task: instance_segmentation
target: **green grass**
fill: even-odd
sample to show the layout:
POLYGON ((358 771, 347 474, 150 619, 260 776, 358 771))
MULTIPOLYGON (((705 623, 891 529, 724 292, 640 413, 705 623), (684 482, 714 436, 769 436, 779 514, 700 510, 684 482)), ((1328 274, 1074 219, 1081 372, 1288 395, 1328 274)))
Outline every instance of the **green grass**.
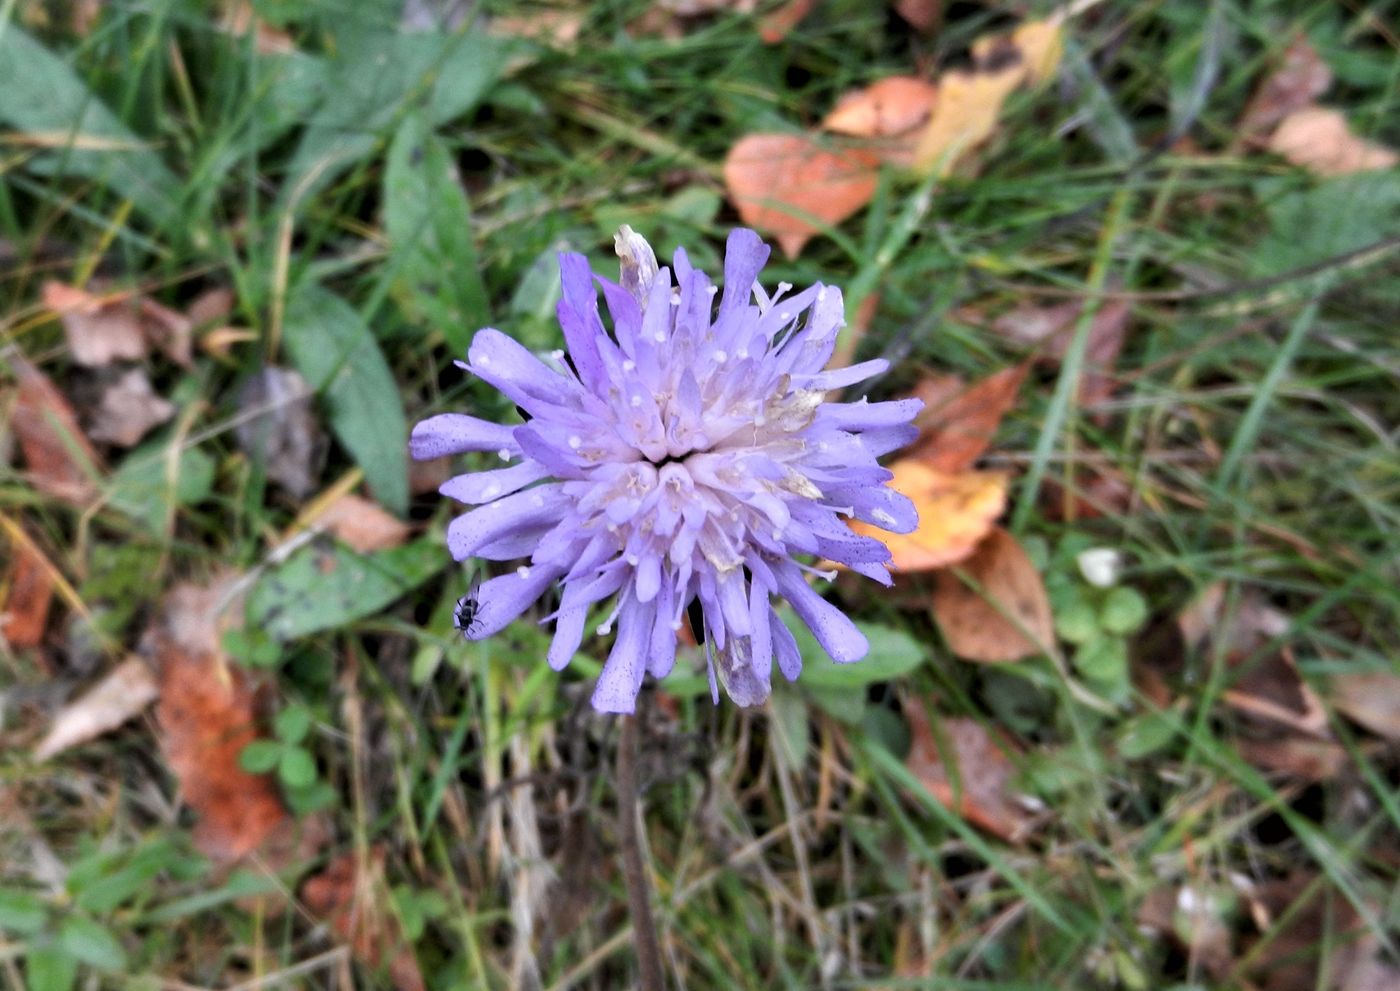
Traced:
MULTIPOLYGON (((227 986, 280 972, 307 987, 332 985, 346 962, 305 911, 251 912, 248 893, 295 885, 334 853, 375 843, 430 988, 623 988, 633 974, 609 783, 615 729, 586 706, 603 645, 592 641, 562 677, 538 661, 547 641, 527 622, 477 646, 458 641, 450 610, 470 579, 439 546, 450 505, 404 489, 404 425, 442 409, 506 418, 511 408, 451 366, 469 331, 490 322, 540 350, 558 346, 551 258, 567 246, 610 268, 611 234, 622 222, 710 267, 735 222, 718 177, 725 152, 742 134, 813 123, 850 87, 964 57, 973 38, 1017 21, 1013 5, 949 5, 945 30, 921 39, 875 2, 829 0, 779 45, 762 45, 750 17, 700 18, 677 41, 628 34, 645 3, 591 3, 579 44, 566 54, 478 33, 401 35, 388 0, 261 0, 253 6, 291 33, 298 55, 261 54, 195 0, 110 1, 84 38, 66 28, 64 3, 0 3, 0 333, 66 390, 83 381, 37 301, 43 281, 102 277, 181 308, 210 286, 234 289, 233 323, 256 332, 222 358, 199 352, 191 369, 157 363, 155 384, 181 411, 132 454, 113 453, 105 503, 89 515, 37 494, 20 468, 0 457, 0 515, 21 523, 78 591, 92 624, 58 603, 43 652, 0 652, 0 893, 29 892, 47 914, 41 929, 0 921, 0 983, 16 986, 75 898, 102 927, 77 939, 99 987, 227 986), (270 711, 303 710, 316 778, 288 799, 328 815, 333 837, 315 859, 270 882, 253 865, 225 878, 197 855, 150 725, 139 722, 42 765, 27 754, 61 695, 136 647, 167 585, 221 568, 258 569, 300 509, 235 442, 238 387, 265 363, 296 367, 314 387, 332 441, 320 488, 361 470, 377 499, 426 527, 426 541, 360 564, 356 587, 268 568, 251 598, 255 630, 290 638, 281 650, 255 635, 237 646, 268 678, 270 711), (454 162, 461 188, 418 166, 454 162)), ((1072 560, 1086 546, 1118 547, 1157 627, 1212 583, 1224 582, 1227 610, 1258 596, 1290 621, 1253 659, 1287 648, 1319 693, 1339 672, 1395 670, 1400 624, 1400 414, 1397 269, 1400 181, 1395 170, 1324 181, 1235 144, 1235 124, 1252 90, 1302 30, 1338 75, 1325 99, 1371 138, 1400 145, 1392 5, 1105 3, 1071 21, 1060 82, 1014 95, 975 175, 938 184, 924 213, 917 181, 890 173, 871 207, 764 276, 880 294, 858 354, 899 359, 874 392, 895 395, 927 368, 981 377, 1022 357, 972 319, 1030 301, 1125 294, 1133 309, 1115 396, 1092 410, 1077 405, 1083 338, 1061 367, 1035 370, 987 460, 1016 471, 1009 525, 1044 561, 1057 602, 1085 593, 1072 560), (1132 498, 1105 516, 1063 520, 1062 493, 1085 485, 1085 465, 1121 474, 1132 498), (1181 122, 1195 145, 1157 146, 1181 122)), ((1347 769, 1316 784, 1255 768, 1237 748, 1250 727, 1222 699, 1239 675, 1219 650, 1175 651, 1174 703, 1159 715, 1139 692, 1095 708, 1044 659, 993 669, 952 658, 925 610, 840 581, 837 593, 858 620, 885 629, 894 678, 867 686, 781 685, 771 709, 712 708, 692 677, 648 714, 643 752, 647 837, 668 964, 680 988, 1256 988, 1276 943, 1312 958, 1346 953, 1350 912, 1383 948, 1400 945, 1395 752, 1333 713, 1347 769), (977 830, 904 770, 907 706, 976 719, 1019 740, 1018 784, 1045 809, 1032 840, 1016 846, 977 830), (1164 885, 1215 898, 1233 942, 1227 966, 1211 969, 1134 922, 1145 898, 1164 885), (1247 893, 1298 872, 1313 884, 1289 913, 1251 920, 1247 893)))

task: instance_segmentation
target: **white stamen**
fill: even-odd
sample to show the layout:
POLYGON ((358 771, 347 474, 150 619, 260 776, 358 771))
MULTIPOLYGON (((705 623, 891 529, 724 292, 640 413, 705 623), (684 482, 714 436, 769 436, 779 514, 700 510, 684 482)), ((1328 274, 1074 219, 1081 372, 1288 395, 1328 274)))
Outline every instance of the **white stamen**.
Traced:
POLYGON ((772 531, 772 537, 775 541, 782 540, 783 534, 781 530, 777 529, 772 531))
POLYGON ((484 499, 489 500, 494 498, 501 492, 501 487, 496 484, 491 484, 484 489, 482 494, 484 499))
POLYGON ((521 566, 516 569, 516 574, 522 579, 527 579, 531 573, 531 569, 527 566, 521 566))
POLYGON ((737 351, 737 357, 741 360, 747 359, 749 356, 749 352, 745 349, 741 349, 737 351))
POLYGON ((512 456, 512 452, 506 448, 502 448, 497 452, 500 459, 508 462, 512 456))
POLYGON ((671 629, 678 632, 682 627, 683 623, 679 620, 673 620, 670 624, 671 629))
POLYGON ((679 294, 673 294, 670 301, 671 305, 677 307, 681 305, 681 298, 679 294))
MULTIPOLYGON (((640 407, 642 403, 642 397, 639 395, 633 395, 630 400, 630 405, 634 408, 640 407)), ((640 428, 640 423, 637 424, 640 428)))
POLYGON ((779 319, 784 322, 790 321, 792 315, 790 311, 780 311, 779 315, 779 319))
POLYGON ((662 331, 657 331, 653 336, 653 340, 657 343, 665 343, 666 337, 665 333, 662 331))
POLYGON ((711 296, 715 295, 718 291, 718 287, 714 285, 707 286, 707 294, 711 296))
POLYGON ((633 554, 629 554, 626 558, 628 565, 634 567, 638 567, 640 559, 638 555, 633 554))
POLYGON ((633 372, 636 368, 636 363, 630 359, 625 359, 622 363, 622 369, 626 372, 633 372))
POLYGON ((577 451, 580 447, 582 442, 580 437, 576 435, 573 435, 568 438, 568 446, 572 449, 577 451))
POLYGON ((714 355, 716 362, 722 365, 728 358, 728 354, 723 350, 717 350, 714 355))
POLYGON ((780 281, 777 287, 777 292, 781 294, 788 292, 793 288, 792 284, 784 281, 780 281))
POLYGON ((872 512, 872 516, 877 523, 881 524, 884 528, 888 529, 897 525, 897 519, 885 510, 877 509, 872 512))
POLYGON ((537 494, 532 497, 532 505, 537 508, 542 508, 545 503, 544 498, 540 495, 537 494))
POLYGON ((824 287, 819 289, 815 299, 819 302, 823 302, 827 295, 827 289, 824 287))
POLYGON ((489 356, 485 354, 481 354, 476 360, 476 364, 482 367, 486 367, 491 364, 489 356))
POLYGON ((556 349, 550 352, 550 357, 557 362, 563 361, 566 352, 562 349, 556 349))
POLYGON ((605 623, 596 627, 596 633, 600 636, 605 636, 611 633, 611 624, 605 623))

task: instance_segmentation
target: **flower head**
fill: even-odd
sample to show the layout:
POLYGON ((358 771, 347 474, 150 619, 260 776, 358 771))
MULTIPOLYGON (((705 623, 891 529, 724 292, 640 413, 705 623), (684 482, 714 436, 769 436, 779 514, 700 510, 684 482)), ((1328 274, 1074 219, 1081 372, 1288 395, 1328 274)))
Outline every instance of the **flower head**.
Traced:
POLYGON ((913 440, 918 400, 826 402, 825 395, 885 370, 883 359, 824 371, 844 321, 841 291, 819 284, 795 294, 783 283, 771 297, 756 281, 770 251, 751 230, 734 230, 727 242, 722 293, 677 250, 672 269, 660 268, 648 243, 625 226, 616 239, 622 263, 621 285, 593 276, 583 255, 561 254, 562 297, 557 310, 567 348, 543 360, 497 329, 478 331, 461 366, 509 397, 527 422, 503 426, 460 413, 433 416, 414 427, 410 448, 418 459, 469 451, 498 452, 504 466, 454 477, 440 492, 475 508, 453 520, 446 535, 453 557, 523 562, 481 585, 465 634, 479 640, 504 628, 555 584, 563 586, 547 661, 558 671, 581 644, 592 610, 598 635, 617 634, 592 698, 599 711, 632 712, 645 673, 661 679, 672 670, 683 616, 698 605, 713 694, 718 699, 717 679, 739 705, 756 705, 769 695, 773 659, 787 679, 796 679, 803 664, 794 639, 770 603, 783 595, 836 663, 861 660, 869 645, 856 626, 807 582, 808 572, 832 577, 796 560, 802 556, 836 562, 887 585, 889 552, 881 541, 853 533, 842 517, 854 517, 891 532, 911 532, 918 523, 913 503, 884 484, 892 477, 875 459, 913 440), (613 327, 609 333, 600 314, 595 283, 601 286, 613 327))

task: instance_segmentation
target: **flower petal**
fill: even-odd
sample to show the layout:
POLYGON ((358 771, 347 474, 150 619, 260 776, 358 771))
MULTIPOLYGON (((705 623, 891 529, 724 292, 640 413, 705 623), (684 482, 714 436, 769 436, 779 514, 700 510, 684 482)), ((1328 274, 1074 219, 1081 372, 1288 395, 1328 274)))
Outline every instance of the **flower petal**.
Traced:
POLYGON ((632 714, 645 671, 646 646, 651 633, 655 611, 653 605, 639 603, 629 598, 624 603, 619 614, 617 637, 594 691, 591 701, 596 711, 632 714))
POLYGON ((568 500, 558 483, 537 487, 493 502, 458 517, 449 526, 447 536, 448 545, 455 558, 460 561, 472 556, 481 548, 516 532, 551 522, 567 504, 568 500))
POLYGON ((820 644, 837 663, 849 663, 862 659, 869 650, 868 641, 851 620, 834 605, 823 598, 803 579, 801 571, 793 564, 786 562, 774 570, 781 591, 798 615, 810 629, 820 644))
POLYGON ((472 621, 465 632, 468 639, 481 640, 498 632, 518 617, 542 595, 562 573, 562 569, 538 567, 527 569, 523 577, 518 570, 490 579, 481 585, 477 593, 477 607, 472 621))
POLYGON ((440 494, 466 504, 480 504, 517 491, 525 486, 550 476, 548 469, 534 461, 526 461, 506 468, 471 473, 455 476, 439 487, 440 494))
POLYGON ((490 422, 466 414, 443 413, 418 422, 412 430, 409 443, 411 456, 420 461, 448 455, 471 452, 506 450, 517 454, 520 449, 513 436, 514 427, 490 422))

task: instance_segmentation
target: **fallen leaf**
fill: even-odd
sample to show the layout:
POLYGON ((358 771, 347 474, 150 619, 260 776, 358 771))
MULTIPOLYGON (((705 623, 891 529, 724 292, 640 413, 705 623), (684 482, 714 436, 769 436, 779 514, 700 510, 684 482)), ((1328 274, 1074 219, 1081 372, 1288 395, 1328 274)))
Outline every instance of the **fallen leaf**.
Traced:
POLYGON ((255 852, 292 826, 271 776, 247 772, 240 764, 241 751, 259 736, 256 721, 256 689, 251 679, 224 656, 220 642, 222 630, 236 611, 222 608, 232 579, 208 586, 178 585, 166 595, 159 623, 148 637, 158 671, 160 698, 157 713, 163 754, 179 784, 182 797, 199 818, 193 837, 197 849, 218 862, 229 863, 255 852))
POLYGON ((44 305, 58 315, 65 331, 70 356, 75 363, 89 367, 98 367, 120 360, 139 360, 145 357, 148 349, 145 331, 139 312, 132 303, 129 294, 122 293, 100 296, 54 281, 45 282, 42 290, 44 305))
POLYGON ((817 0, 789 0, 784 5, 765 15, 759 22, 759 36, 764 43, 772 45, 781 41, 804 19, 808 16, 816 5, 817 0))
POLYGON ((860 521, 850 521, 851 529, 858 534, 877 538, 889 547, 892 557, 889 567, 893 573, 907 573, 941 568, 962 561, 971 555, 1005 509, 1007 478, 1003 473, 970 471, 955 474, 939 471, 920 459, 906 458, 888 465, 895 477, 889 484, 914 502, 919 512, 919 527, 910 534, 888 534, 860 521))
POLYGON ((1387 739, 1400 741, 1400 675, 1388 673, 1359 673, 1334 674, 1328 681, 1328 690, 1335 707, 1350 719, 1374 733, 1387 739))
POLYGON ((1135 921, 1140 928, 1167 938, 1188 954, 1187 971, 1195 973, 1198 968, 1214 980, 1221 980, 1234 962, 1233 935, 1229 919, 1235 896, 1231 889, 1221 886, 1186 885, 1176 886, 1168 885, 1152 890, 1139 906, 1135 921))
POLYGON ((11 556, 4 580, 5 595, 3 612, 0 616, 0 635, 14 648, 33 648, 41 642, 46 625, 53 594, 53 578, 49 568, 37 549, 31 545, 14 541, 11 547, 11 556))
POLYGON ((1061 54, 1061 35, 1058 21, 1032 21, 1023 23, 1009 35, 980 38, 972 47, 974 65, 971 70, 948 70, 938 78, 939 93, 928 124, 921 136, 915 152, 915 169, 948 175, 966 154, 988 139, 995 131, 1005 100, 1019 85, 1040 83, 1052 77, 1061 54))
POLYGON ((921 705, 905 706, 905 716, 911 730, 911 744, 905 765, 943 805, 957 810, 960 815, 974 825, 1010 842, 1021 842, 1029 836, 1035 825, 1034 818, 1010 787, 1017 770, 1008 756, 1009 745, 999 741, 977 720, 965 717, 940 718, 936 732, 930 725, 921 705))
POLYGON ((186 315, 193 327, 198 328, 224 321, 231 312, 235 298, 231 289, 220 286, 206 290, 193 300, 186 309, 186 315))
POLYGON ((241 420, 234 431, 239 445, 250 457, 265 464, 268 477, 297 499, 307 497, 315 487, 327 445, 312 408, 312 391, 298 372, 267 365, 243 383, 236 398, 241 420))
POLYGON ((1281 64, 1263 79, 1251 97, 1237 127, 1240 135, 1249 138, 1266 134, 1290 114, 1308 107, 1329 88, 1333 78, 1331 70, 1304 36, 1299 35, 1286 49, 1281 64))
POLYGON ((821 231, 823 225, 834 225, 858 211, 873 197, 877 184, 877 156, 869 150, 829 148, 808 135, 754 134, 744 137, 731 148, 724 165, 724 177, 729 196, 745 223, 772 234, 789 257, 796 257, 810 238, 821 231))
POLYGON ((921 34, 931 34, 942 24, 943 0, 895 0, 893 6, 897 14, 921 34))
MULTIPOLYGON (((1326 712, 1315 692, 1303 681, 1290 651, 1286 647, 1253 658, 1243 649, 1231 652, 1227 657, 1228 665, 1238 673, 1233 685, 1223 692, 1222 698, 1232 708, 1260 719, 1272 722, 1295 732, 1322 739, 1330 737, 1326 712)), ((1261 636, 1258 641, 1261 647, 1267 638, 1261 636)))
MULTIPOLYGON (((1269 931, 1242 949, 1238 959, 1249 961, 1247 977, 1261 991, 1394 991, 1397 970, 1384 962, 1382 944, 1347 897, 1328 884, 1316 884, 1316 875, 1298 870, 1288 877, 1263 883, 1251 893, 1251 910, 1258 928, 1269 931)), ((1369 909, 1383 918, 1385 913, 1372 904, 1369 909)))
POLYGON ((107 383, 102 389, 99 402, 90 415, 89 437, 94 441, 105 442, 126 448, 133 446, 153 427, 169 420, 175 413, 175 406, 155 393, 144 370, 138 367, 126 369, 115 381, 107 383))
POLYGON ((926 406, 915 421, 921 433, 909 456, 918 459, 931 468, 944 473, 959 473, 970 467, 985 451, 990 444, 1003 417, 1014 405, 1019 389, 1029 370, 1029 365, 1021 364, 993 374, 950 395, 951 381, 945 378, 937 382, 937 393, 927 389, 926 406), (928 402, 944 394, 941 402, 928 402))
POLYGON ((139 360, 146 357, 151 347, 157 347, 178 364, 188 368, 192 360, 191 323, 188 318, 160 304, 129 291, 95 293, 50 280, 43 287, 43 304, 58 316, 64 328, 71 356, 75 363, 88 367, 101 367, 120 360, 139 360))
POLYGON ((226 4, 224 16, 218 24, 218 29, 236 37, 246 36, 250 31, 254 34, 254 51, 265 55, 293 54, 296 50, 293 40, 286 32, 273 28, 255 14, 252 4, 246 0, 232 0, 226 4))
POLYGON ((955 569, 942 570, 937 575, 931 611, 952 652, 967 660, 991 663, 1008 662, 1040 654, 1054 643, 1053 617, 1043 581, 1023 549, 1010 533, 997 527, 986 536, 973 553, 955 569), (982 589, 977 591, 958 574, 965 574, 982 589))
POLYGON ((356 551, 368 553, 400 546, 407 540, 412 528, 369 499, 346 492, 334 500, 310 522, 324 526, 338 539, 356 551))
POLYGON ((133 656, 121 663, 81 696, 64 706, 57 714, 48 732, 35 749, 34 756, 37 761, 47 760, 67 749, 90 741, 120 726, 137 715, 158 696, 159 692, 155 677, 144 660, 133 656))
POLYGON ((896 137, 920 126, 928 120, 937 96, 937 88, 934 84, 913 76, 894 76, 879 80, 869 86, 845 94, 823 120, 822 129, 856 137, 896 137))
POLYGON ((29 469, 29 476, 38 490, 57 499, 80 505, 90 502, 97 494, 97 480, 100 462, 94 449, 79 427, 76 415, 69 403, 46 376, 16 353, 12 353, 9 358, 18 382, 18 393, 13 415, 13 429, 29 469))
POLYGON ((1344 771, 1350 759, 1345 749, 1335 742, 1291 734, 1281 734, 1270 737, 1260 738, 1237 735, 1233 741, 1235 749, 1246 762, 1261 770, 1282 773, 1306 782, 1320 782, 1333 780, 1344 771))
MULTIPOLYGON (((1126 340, 1130 308, 1126 300, 1110 299, 1102 302, 1095 313, 1088 330, 1079 388, 1079 402, 1086 407, 1108 400, 1114 388, 1113 370, 1126 340)), ((1020 307, 998 317, 992 324, 992 329, 1009 340, 1039 348, 1035 357, 1046 363, 1062 361, 1071 344, 1084 304, 1081 300, 1044 308, 1032 306, 1020 307)))
POLYGON ((325 921, 336 934, 349 945, 354 956, 372 971, 385 967, 396 991, 423 991, 425 983, 412 949, 406 942, 396 916, 388 906, 387 888, 384 876, 385 848, 377 845, 368 851, 363 864, 352 849, 332 859, 323 872, 306 880, 300 890, 301 901, 312 914, 325 921))
POLYGON ((1320 107, 1310 107, 1291 113, 1282 120, 1268 142, 1267 148, 1294 164, 1322 175, 1337 175, 1394 167, 1400 159, 1394 150, 1356 135, 1344 115, 1338 110, 1320 107))

